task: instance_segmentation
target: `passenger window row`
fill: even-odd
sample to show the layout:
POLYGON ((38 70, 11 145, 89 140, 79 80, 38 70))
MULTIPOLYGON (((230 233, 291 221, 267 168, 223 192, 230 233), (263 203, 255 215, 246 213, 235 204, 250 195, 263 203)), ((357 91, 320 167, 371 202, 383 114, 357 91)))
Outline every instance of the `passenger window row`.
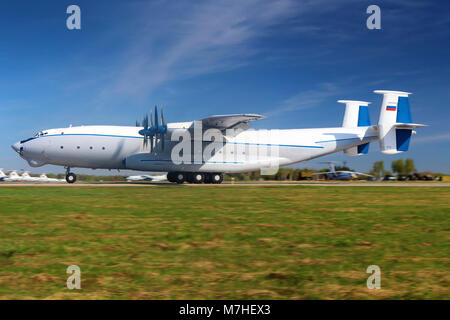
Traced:
MULTIPOLYGON (((90 146, 89 149, 92 150, 93 150, 93 146, 90 146)), ((78 150, 82 148, 79 146, 76 147, 78 150)), ((64 149, 64 146, 60 146, 60 149, 64 149)), ((106 148, 104 147, 101 148, 102 150, 106 150, 106 148)))

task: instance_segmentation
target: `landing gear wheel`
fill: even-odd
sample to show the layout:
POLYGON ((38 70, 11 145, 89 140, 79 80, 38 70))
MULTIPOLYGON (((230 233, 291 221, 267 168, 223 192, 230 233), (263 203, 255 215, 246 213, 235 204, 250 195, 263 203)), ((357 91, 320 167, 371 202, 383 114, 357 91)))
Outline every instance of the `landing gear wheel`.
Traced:
POLYGON ((67 173, 66 178, 67 183, 75 183, 77 179, 76 175, 73 173, 67 173))
POLYGON ((192 175, 193 183, 197 184, 201 184, 204 180, 204 174, 200 173, 193 173, 192 175))
POLYGON ((180 172, 175 174, 175 179, 174 179, 177 184, 181 184, 186 180, 186 176, 185 173, 182 173, 180 172))
POLYGON ((223 174, 216 173, 218 174, 212 174, 212 183, 214 184, 218 184, 222 183, 223 179, 223 174))

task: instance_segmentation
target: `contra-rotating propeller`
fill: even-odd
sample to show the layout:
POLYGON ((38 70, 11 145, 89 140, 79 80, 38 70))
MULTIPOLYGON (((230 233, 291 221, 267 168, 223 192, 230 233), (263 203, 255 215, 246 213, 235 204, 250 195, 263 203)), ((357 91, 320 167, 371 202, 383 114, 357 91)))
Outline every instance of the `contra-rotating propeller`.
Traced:
POLYGON ((143 146, 146 147, 150 138, 150 151, 152 154, 155 146, 156 148, 156 142, 159 140, 161 143, 161 150, 164 151, 165 141, 165 135, 167 131, 167 126, 164 120, 163 111, 161 107, 161 125, 159 125, 158 112, 157 105, 154 110, 155 110, 154 123, 153 122, 153 118, 152 111, 150 111, 150 127, 149 124, 149 119, 146 114, 143 119, 142 124, 143 129, 139 130, 140 135, 144 136, 143 146))

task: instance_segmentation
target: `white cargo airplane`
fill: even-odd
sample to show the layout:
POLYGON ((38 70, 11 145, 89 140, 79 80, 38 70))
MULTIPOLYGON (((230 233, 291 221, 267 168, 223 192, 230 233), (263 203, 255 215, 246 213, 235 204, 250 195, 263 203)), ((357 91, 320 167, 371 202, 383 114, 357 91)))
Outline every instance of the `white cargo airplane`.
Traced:
POLYGON ((126 180, 133 181, 152 181, 154 182, 159 181, 163 181, 167 180, 167 175, 134 175, 136 176, 132 176, 126 177, 126 180))
POLYGON ((408 150, 411 135, 415 133, 414 128, 424 126, 412 122, 407 92, 393 91, 374 91, 383 95, 379 120, 377 125, 371 125, 369 117, 368 102, 344 100, 338 101, 346 104, 343 127, 305 129, 271 130, 247 130, 250 126, 247 122, 264 118, 260 115, 250 114, 215 116, 197 121, 165 124, 163 114, 160 125, 156 107, 155 110, 155 122, 149 126, 147 115, 140 126, 83 126, 45 130, 28 139, 16 143, 11 147, 34 168, 47 164, 59 165, 66 167, 66 182, 71 183, 76 182, 76 175, 69 170, 74 167, 113 169, 127 169, 157 172, 168 172, 167 178, 170 182, 221 183, 223 179, 223 173, 244 172, 256 170, 269 170, 281 166, 285 166, 342 151, 347 155, 354 156, 367 153, 370 142, 379 141, 381 152, 388 154, 395 154, 408 150))

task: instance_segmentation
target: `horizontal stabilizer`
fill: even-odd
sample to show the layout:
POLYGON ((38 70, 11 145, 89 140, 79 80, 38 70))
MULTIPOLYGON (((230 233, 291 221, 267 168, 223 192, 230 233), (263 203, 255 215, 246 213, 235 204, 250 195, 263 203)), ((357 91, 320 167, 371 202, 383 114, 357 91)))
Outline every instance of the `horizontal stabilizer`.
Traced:
POLYGON ((417 127, 423 127, 428 126, 423 124, 409 123, 395 123, 394 126, 399 129, 413 129, 417 127))

